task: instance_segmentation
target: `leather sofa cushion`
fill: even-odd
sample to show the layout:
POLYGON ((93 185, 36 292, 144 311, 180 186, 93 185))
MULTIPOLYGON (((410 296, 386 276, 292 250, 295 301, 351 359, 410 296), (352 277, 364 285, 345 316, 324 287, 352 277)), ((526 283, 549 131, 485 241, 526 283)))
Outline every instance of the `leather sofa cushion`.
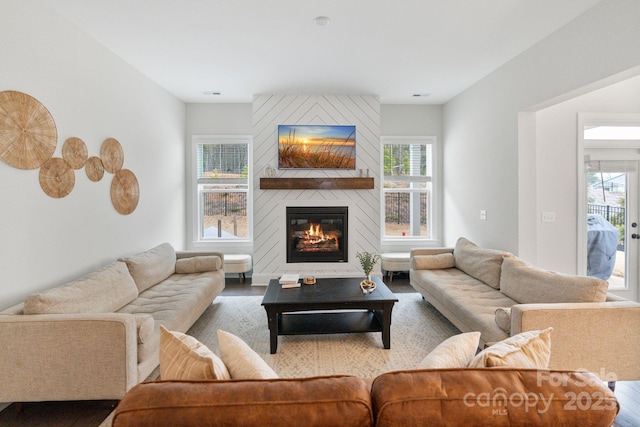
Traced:
POLYGON ((122 258, 119 260, 125 262, 138 288, 139 293, 166 279, 175 272, 176 256, 174 248, 169 243, 164 243, 146 251, 135 255, 131 257, 122 258))
POLYGON ((500 284, 501 268, 505 252, 497 250, 481 248, 476 245, 465 238, 461 237, 458 240, 454 249, 455 267, 469 275, 496 289, 500 289, 500 284))
POLYGON ((469 369, 456 369, 392 372, 381 375, 374 380, 371 393, 376 427, 403 426, 412 425, 419 426, 470 425, 522 425, 607 426, 611 425, 619 409, 615 396, 594 374, 586 372, 552 371, 545 370, 496 368, 490 369, 469 369), (578 396, 583 401, 575 401, 578 396))
POLYGON ((534 303, 571 303, 594 302, 605 302, 607 295, 608 283, 604 280, 592 277, 570 275, 544 270, 528 264, 515 256, 506 256, 503 262, 500 283, 500 289, 502 293, 523 304, 534 303))
POLYGON ((350 376, 331 376, 296 379, 249 380, 235 381, 159 381, 138 384, 127 393, 118 406, 113 421, 113 426, 195 425, 220 426, 240 425, 273 426, 373 426, 373 419, 369 389, 365 381, 359 378, 350 376))
POLYGON ((124 262, 115 262, 104 268, 94 272, 82 278, 42 293, 28 296, 24 303, 24 314, 60 314, 83 313, 107 313, 116 311, 138 297, 138 290, 124 262))

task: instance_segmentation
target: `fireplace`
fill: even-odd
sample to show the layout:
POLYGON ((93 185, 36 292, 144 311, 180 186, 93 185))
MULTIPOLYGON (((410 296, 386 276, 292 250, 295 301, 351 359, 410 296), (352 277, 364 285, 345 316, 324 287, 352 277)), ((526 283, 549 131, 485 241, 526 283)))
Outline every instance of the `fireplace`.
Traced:
POLYGON ((316 262, 348 262, 348 256, 347 240, 348 234, 348 207, 341 206, 337 207, 286 207, 287 263, 316 262))

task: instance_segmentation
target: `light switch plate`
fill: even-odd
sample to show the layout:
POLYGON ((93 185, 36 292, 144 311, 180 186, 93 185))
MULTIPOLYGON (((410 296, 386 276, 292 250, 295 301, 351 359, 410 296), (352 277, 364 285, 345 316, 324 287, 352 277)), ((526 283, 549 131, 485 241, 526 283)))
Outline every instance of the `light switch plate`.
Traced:
POLYGON ((541 217, 541 222, 546 223, 551 223, 556 221, 555 214, 555 212, 551 212, 547 211, 546 212, 542 212, 541 217))

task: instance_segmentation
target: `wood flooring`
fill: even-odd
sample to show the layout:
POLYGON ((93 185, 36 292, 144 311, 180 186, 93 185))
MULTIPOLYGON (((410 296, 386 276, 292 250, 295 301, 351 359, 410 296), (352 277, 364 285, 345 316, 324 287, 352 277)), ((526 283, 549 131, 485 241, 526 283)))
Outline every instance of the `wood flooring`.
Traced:
MULTIPOLYGON (((80 401, 58 402, 36 402, 23 404, 22 409, 19 413, 15 404, 10 405, 0 412, 0 427, 98 427, 117 405, 118 401, 80 401)), ((640 381, 617 383, 615 393, 621 405, 621 409, 613 425, 615 427, 640 427, 640 381)), ((250 279, 245 280, 245 284, 240 284, 238 279, 227 278, 225 290, 220 294, 226 296, 263 295, 266 287, 251 286, 250 279)), ((385 281, 394 293, 414 292, 408 281, 406 274, 395 275, 392 282, 385 281)))

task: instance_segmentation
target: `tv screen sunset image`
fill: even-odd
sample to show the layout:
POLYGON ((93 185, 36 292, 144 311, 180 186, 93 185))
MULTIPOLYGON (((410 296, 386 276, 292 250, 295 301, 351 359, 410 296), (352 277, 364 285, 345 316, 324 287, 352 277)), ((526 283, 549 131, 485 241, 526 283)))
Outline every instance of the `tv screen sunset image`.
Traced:
POLYGON ((356 157, 355 148, 356 128, 351 125, 278 125, 279 169, 355 169, 355 161, 356 157))

